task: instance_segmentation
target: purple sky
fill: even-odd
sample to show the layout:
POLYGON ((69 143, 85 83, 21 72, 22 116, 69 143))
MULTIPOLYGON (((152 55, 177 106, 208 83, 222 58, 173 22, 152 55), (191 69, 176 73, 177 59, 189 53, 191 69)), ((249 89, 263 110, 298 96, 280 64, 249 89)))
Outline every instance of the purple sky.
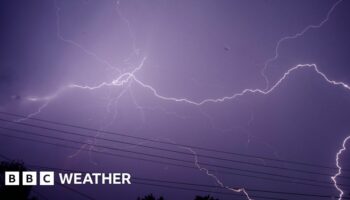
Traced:
MULTIPOLYGON (((332 167, 327 169, 261 159, 257 159, 197 150, 198 154, 256 163, 254 166, 217 160, 199 156, 198 160, 212 165, 201 165, 210 170, 225 186, 245 187, 250 195, 290 199, 321 199, 314 196, 305 197, 250 191, 249 188, 274 191, 335 196, 339 195, 330 177, 337 173, 335 159, 343 141, 350 133, 350 88, 343 84, 350 83, 350 56, 350 25, 350 3, 325 0, 291 1, 262 0, 258 1, 170 1, 166 0, 146 1, 98 1, 94 0, 20 1, 0 1, 0 92, 0 111, 120 133, 133 136, 283 160, 309 163, 332 167), (313 180, 302 183, 322 184, 326 187, 299 184, 297 179, 286 179, 288 183, 222 173, 223 169, 211 166, 217 165, 313 180), (264 165, 322 173, 327 175, 310 174, 264 167, 264 165), (246 92, 237 98, 219 99, 241 93, 247 89, 261 89, 257 92, 246 92), (299 64, 315 64, 319 73, 312 67, 301 67, 284 74, 299 64), (265 90, 266 84, 262 71, 264 66, 269 88, 265 90), (344 83, 335 85, 332 80, 344 83)), ((59 143, 65 142, 8 131, 0 130, 0 154, 31 164, 86 171, 130 172, 132 176, 218 186, 217 182, 203 171, 106 155, 98 153, 63 148, 1 136, 3 133, 59 143)), ((96 138, 69 135, 21 125, 11 125, 12 128, 68 139, 80 141, 87 144, 70 144, 86 150, 108 151, 97 146, 107 146, 192 161, 186 165, 196 168, 191 152, 180 147, 115 136, 48 124, 27 119, 22 122, 73 131, 92 136, 96 138), (108 142, 99 138, 115 139, 188 153, 183 155, 108 142)), ((148 194, 163 195, 168 199, 192 199, 196 195, 205 195, 209 192, 188 191, 133 184, 129 186, 72 186, 76 189, 98 199, 135 199, 139 196, 148 194)), ((49 188, 37 187, 36 189, 51 199, 84 199, 60 187, 49 188)), ((345 172, 337 179, 340 184, 349 184, 340 188, 347 192, 344 197, 349 197, 350 190, 349 171, 345 172)), ((345 151, 341 156, 341 167, 350 169, 350 153, 345 151)), ((246 197, 212 194, 219 199, 246 199, 246 197)), ((205 190, 233 193, 228 190, 219 190, 213 187, 205 190)), ((1 114, 0 119, 13 120, 16 118, 1 114)), ((231 170, 231 172, 252 175, 251 173, 231 170)), ((115 152, 125 155, 135 155, 125 152, 115 152)), ((9 125, 1 122, 1 128, 9 125)))

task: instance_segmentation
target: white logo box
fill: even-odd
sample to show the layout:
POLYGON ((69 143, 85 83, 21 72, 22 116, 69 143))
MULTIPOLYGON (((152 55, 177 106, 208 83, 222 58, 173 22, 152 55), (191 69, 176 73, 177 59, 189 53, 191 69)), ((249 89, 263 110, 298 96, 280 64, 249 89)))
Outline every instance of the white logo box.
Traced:
POLYGON ((6 171, 5 174, 5 185, 8 186, 19 186, 20 184, 20 178, 22 181, 22 185, 29 186, 39 185, 50 186, 54 185, 54 172, 50 171, 42 171, 38 173, 39 172, 31 171, 24 171, 22 172, 22 176, 20 176, 20 172, 16 171, 6 171))

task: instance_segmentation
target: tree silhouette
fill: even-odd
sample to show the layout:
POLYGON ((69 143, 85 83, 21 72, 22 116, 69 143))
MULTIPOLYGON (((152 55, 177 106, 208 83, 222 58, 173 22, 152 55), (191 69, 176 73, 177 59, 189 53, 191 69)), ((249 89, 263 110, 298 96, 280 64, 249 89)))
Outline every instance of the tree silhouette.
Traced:
POLYGON ((157 198, 152 195, 154 194, 148 194, 150 195, 146 195, 146 196, 142 198, 138 197, 137 200, 164 200, 164 198, 162 196, 157 199, 155 199, 157 198))
POLYGON ((209 195, 205 196, 201 197, 203 196, 197 196, 196 195, 195 200, 220 200, 218 199, 217 199, 209 195))
POLYGON ((11 162, 1 162, 0 165, 0 199, 3 200, 15 200, 13 199, 20 200, 35 200, 38 198, 32 197, 30 198, 31 187, 29 186, 4 186, 5 175, 5 171, 19 171, 19 172, 27 170, 23 163, 24 162, 19 162, 13 161, 11 162))
MULTIPOLYGON (((154 194, 149 194, 142 198, 138 197, 137 200, 164 200, 164 198, 162 196, 157 199, 157 198, 152 195, 154 194)), ((218 199, 217 199, 209 195, 205 196, 196 196, 194 200, 220 200, 218 199)))

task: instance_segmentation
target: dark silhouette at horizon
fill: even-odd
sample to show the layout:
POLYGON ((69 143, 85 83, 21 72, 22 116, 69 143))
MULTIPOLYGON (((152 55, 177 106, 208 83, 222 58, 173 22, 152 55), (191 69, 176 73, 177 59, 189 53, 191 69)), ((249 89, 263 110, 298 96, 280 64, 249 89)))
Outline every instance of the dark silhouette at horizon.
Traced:
POLYGON ((142 198, 138 197, 137 200, 163 200, 165 199, 161 196, 157 199, 158 198, 154 197, 152 193, 150 194, 149 194, 142 198))
POLYGON ((17 171, 21 172, 27 170, 27 168, 25 167, 23 162, 16 161, 6 162, 4 161, 0 163, 0 199, 3 200, 37 200, 37 198, 30 195, 32 187, 30 186, 21 186, 23 185, 17 186, 5 186, 4 179, 5 181, 5 171, 17 171))
MULTIPOLYGON (((166 200, 161 196, 157 199, 152 193, 147 195, 146 196, 141 198, 142 197, 138 197, 137 200, 166 200)), ((203 196, 199 196, 197 195, 194 200, 220 200, 218 199, 217 199, 209 195, 203 196)))

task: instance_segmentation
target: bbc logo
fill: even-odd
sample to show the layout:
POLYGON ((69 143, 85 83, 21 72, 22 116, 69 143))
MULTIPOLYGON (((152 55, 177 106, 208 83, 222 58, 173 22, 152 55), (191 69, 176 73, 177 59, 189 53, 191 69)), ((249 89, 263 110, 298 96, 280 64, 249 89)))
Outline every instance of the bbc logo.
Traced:
POLYGON ((20 172, 16 171, 8 171, 6 172, 5 173, 5 185, 8 186, 19 186, 22 182, 22 185, 26 186, 43 185, 48 185, 46 186, 54 185, 54 172, 47 171, 43 171, 39 172, 39 177, 37 172, 33 171, 23 171, 22 174, 21 178, 20 176, 20 172), (21 182, 20 184, 20 180, 22 180, 21 182))

